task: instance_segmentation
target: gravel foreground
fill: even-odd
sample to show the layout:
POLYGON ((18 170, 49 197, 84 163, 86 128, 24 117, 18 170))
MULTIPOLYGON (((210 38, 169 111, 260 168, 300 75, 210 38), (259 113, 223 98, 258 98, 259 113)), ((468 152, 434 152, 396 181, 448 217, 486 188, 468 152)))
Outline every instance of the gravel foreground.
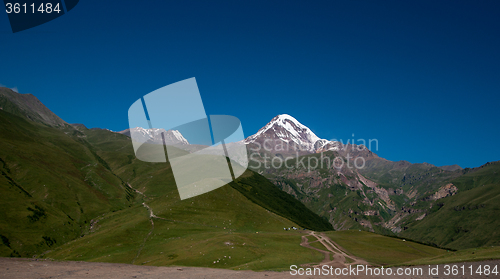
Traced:
MULTIPOLYGON (((0 278, 38 279, 55 278, 72 278, 70 279, 103 278, 115 279, 128 278, 159 279, 171 278, 175 279, 196 278, 216 279, 231 278, 346 278, 350 279, 359 278, 387 278, 391 279, 402 278, 420 278, 424 279, 437 278, 500 278, 500 274, 481 275, 477 274, 455 275, 444 275, 445 268, 444 265, 439 265, 439 275, 428 275, 428 266, 421 266, 424 272, 423 276, 390 275, 368 276, 364 274, 340 276, 332 275, 291 275, 289 271, 285 272, 268 272, 238 271, 222 269, 191 267, 165 267, 143 266, 126 264, 104 263, 61 261, 36 260, 19 258, 0 258, 0 278)), ((455 263, 459 267, 465 265, 465 271, 470 272, 469 266, 472 265, 475 271, 480 264, 484 269, 484 265, 489 265, 492 270, 495 265, 500 270, 500 260, 494 260, 469 263, 455 263)), ((395 271, 397 268, 391 268, 395 271)))

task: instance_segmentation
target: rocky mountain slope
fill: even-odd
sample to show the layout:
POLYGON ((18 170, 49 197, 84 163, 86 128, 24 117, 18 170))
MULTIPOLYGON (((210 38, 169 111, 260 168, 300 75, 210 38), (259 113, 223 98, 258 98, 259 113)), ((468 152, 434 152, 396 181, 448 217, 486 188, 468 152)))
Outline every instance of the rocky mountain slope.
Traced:
MULTIPOLYGON (((361 229, 385 234, 412 235, 417 240, 436 245, 448 245, 455 238, 453 233, 448 234, 446 239, 436 240, 415 232, 424 227, 416 225, 433 216, 443 201, 455 196, 464 190, 457 186, 455 181, 469 171, 456 166, 438 167, 427 163, 413 164, 406 161, 394 162, 381 158, 362 145, 344 144, 321 139, 312 133, 310 129, 288 115, 280 115, 274 118, 257 133, 247 138, 245 142, 248 146, 251 161, 249 167, 267 177, 279 188, 295 197, 316 213, 327 218, 336 230, 361 229), (304 147, 298 152, 283 147, 289 146, 291 141, 293 146, 304 147)), ((477 237, 472 234, 465 234, 461 243, 465 243, 477 237)), ((494 241, 500 241, 498 237, 494 241)))
POLYGON ((315 151, 315 144, 319 139, 309 128, 301 124, 294 118, 287 114, 283 114, 275 117, 255 134, 245 139, 245 144, 254 144, 258 143, 263 146, 266 145, 273 145, 283 143, 287 144, 289 149, 297 149, 297 150, 313 152, 315 151))
POLYGON ((419 216, 417 221, 409 223, 406 229, 400 235, 416 239, 426 242, 435 243, 441 246, 448 247, 455 249, 472 248, 483 246, 498 246, 500 242, 500 219, 498 218, 500 193, 500 161, 488 163, 476 168, 464 170, 462 176, 454 179, 448 184, 442 187, 434 194, 417 202, 423 205, 427 203, 430 209, 413 216, 419 216))
POLYGON ((51 111, 43 104, 38 99, 38 98, 31 94, 20 94, 8 88, 0 87, 0 109, 7 112, 23 117, 25 117, 33 121, 55 127, 67 125, 67 123, 51 111))
POLYGON ((244 143, 255 149, 260 149, 269 151, 274 154, 280 153, 283 154, 301 154, 314 153, 328 151, 338 151, 340 148, 340 143, 335 141, 331 141, 319 138, 307 127, 299 122, 292 116, 286 114, 282 114, 275 117, 255 134, 245 139, 244 143))
MULTIPOLYGON (((462 241, 456 242, 452 234, 438 241, 421 236, 415 226, 420 223, 433 218, 437 208, 442 207, 442 202, 462 191, 454 184, 456 179, 469 172, 455 165, 451 166, 437 167, 428 163, 414 164, 404 161, 394 162, 381 158, 362 145, 344 144, 319 138, 307 127, 288 115, 278 115, 255 134, 249 137, 242 143, 247 145, 251 161, 250 168, 264 175, 280 189, 296 198, 313 211, 328 220, 336 230, 361 229, 386 234, 414 236, 416 240, 431 244, 457 248, 473 246, 466 244, 478 237, 466 234, 462 241), (356 166, 363 161, 362 167, 356 166)), ((456 229, 456 235, 462 230, 456 229)), ((489 243, 487 240, 480 243, 489 243)), ((476 216, 479 221, 481 216, 476 216)))
POLYGON ((461 170, 463 170, 461 169, 463 168, 458 165, 454 164, 454 165, 441 166, 440 168, 444 170, 450 171, 461 170))

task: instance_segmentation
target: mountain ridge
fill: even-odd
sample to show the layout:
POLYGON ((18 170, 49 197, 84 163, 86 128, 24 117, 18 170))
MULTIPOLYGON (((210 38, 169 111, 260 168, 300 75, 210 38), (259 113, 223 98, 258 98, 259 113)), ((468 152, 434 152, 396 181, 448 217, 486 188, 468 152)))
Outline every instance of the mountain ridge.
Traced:
MULTIPOLYGON (((260 230, 283 234, 283 227, 301 226, 317 230, 330 230, 332 226, 289 195, 276 188, 265 178, 250 171, 238 181, 193 200, 180 201, 169 163, 145 163, 135 157, 130 137, 103 129, 88 129, 82 125, 70 125, 52 126, 28 116, 12 102, 8 102, 15 113, 2 109, 0 113, 0 182, 0 206, 3 213, 0 217, 0 256, 44 257, 47 252, 56 250, 68 253, 73 249, 65 250, 68 243, 79 243, 79 249, 87 249, 86 260, 102 260, 99 253, 113 256, 106 261, 129 263, 138 257, 138 253, 147 242, 148 233, 155 229, 155 233, 171 235, 171 239, 178 239, 178 234, 189 232, 191 236, 208 239, 213 243, 210 253, 220 258, 219 240, 227 237, 236 238, 244 243, 258 236, 255 232, 260 230), (145 201, 162 218, 155 228, 150 227, 152 217, 145 209, 145 201), (107 243, 122 239, 133 239, 122 243, 120 247, 109 252, 107 243), (115 226, 108 234, 103 234, 100 227, 115 226), (182 227, 179 232, 168 227, 182 227), (98 241, 90 246, 89 241, 98 241)), ((248 252, 248 261, 240 260, 242 264, 257 260, 259 254, 251 251, 268 251, 263 241, 259 240, 251 245, 237 247, 248 252)), ((279 245, 292 245, 295 241, 300 242, 300 236, 283 235, 279 245)), ((189 253, 178 257, 181 262, 191 261, 189 253)), ((301 261, 308 262, 315 257, 307 256, 301 261)), ((158 254, 156 259, 171 260, 158 254)), ((81 260, 79 253, 70 259, 81 260)), ((64 254, 53 258, 68 259, 64 254)), ((280 259, 280 253, 277 249, 275 258, 280 259)), ((179 245, 184 245, 188 239, 183 239, 179 245)))
POLYGON ((166 130, 162 128, 158 129, 159 128, 154 128, 148 129, 140 127, 137 127, 117 132, 123 134, 129 137, 133 134, 134 135, 133 139, 141 142, 145 142, 159 144, 167 144, 177 144, 188 145, 190 144, 178 130, 166 130))
MULTIPOLYGON (((395 162, 379 157, 363 145, 345 144, 338 142, 329 142, 336 147, 326 151, 321 146, 326 140, 316 139, 316 148, 307 148, 291 152, 282 148, 290 142, 291 138, 289 129, 297 127, 306 133, 311 129, 297 125, 289 125, 287 129, 282 125, 273 129, 277 120, 282 119, 280 114, 246 141, 252 162, 249 166, 269 179, 279 188, 295 197, 316 213, 328 219, 336 230, 359 229, 390 235, 400 235, 430 244, 458 249, 463 248, 471 248, 472 243, 484 244, 500 242, 497 238, 493 237, 490 242, 484 241, 474 242, 478 237, 477 232, 467 233, 472 229, 462 230, 467 226, 459 217, 455 222, 456 229, 452 230, 447 236, 436 238, 427 238, 422 232, 435 224, 438 215, 442 214, 438 209, 442 207, 443 201, 459 199, 466 200, 470 191, 482 191, 473 187, 456 186, 457 181, 465 174, 473 176, 484 168, 490 168, 491 163, 472 169, 461 169, 458 165, 438 167, 428 163, 410 163, 406 161, 395 162), (338 162, 338 165, 323 164, 323 162, 338 162), (356 167, 356 161, 363 162, 362 167, 356 167), (452 240, 460 233, 461 241, 452 240), (423 222, 427 225, 417 225, 423 222)), ((475 219, 483 221, 488 211, 473 211, 481 215, 475 215, 475 219)), ((297 145, 311 147, 312 141, 301 142, 294 141, 297 145)), ((289 122, 296 119, 289 117, 285 117, 289 122)), ((301 140, 313 138, 303 136, 301 140)), ((491 226, 500 228, 500 225, 491 226)))
POLYGON ((56 127, 68 125, 67 123, 49 109, 35 96, 31 94, 20 94, 8 88, 0 87, 0 109, 29 119, 33 121, 56 127))
MULTIPOLYGON (((262 162, 271 161, 277 157, 284 161, 293 160, 293 168, 252 168, 258 173, 263 175, 282 191, 294 197, 310 211, 328 220, 331 225, 340 230, 355 229, 374 231, 381 234, 406 235, 433 245, 451 245, 457 249, 473 243, 488 243, 472 241, 478 237, 459 228, 455 229, 455 234, 461 234, 461 242, 452 241, 454 235, 438 238, 427 238, 419 232, 433 225, 438 215, 443 214, 440 208, 445 208, 449 214, 457 214, 441 205, 451 199, 453 203, 462 202, 468 198, 467 191, 481 192, 480 185, 467 185, 471 179, 455 182, 466 173, 472 178, 483 173, 478 169, 467 169, 450 171, 427 163, 413 164, 405 161, 393 162, 379 157, 362 145, 346 144, 320 139, 308 128, 289 115, 278 115, 256 133, 238 144, 246 144, 249 150, 259 145, 263 147, 255 157, 262 162), (343 162, 340 167, 322 166, 311 167, 311 162, 320 161, 325 155, 331 161, 343 162), (290 144, 298 149, 287 153, 276 148, 281 143, 290 144), (359 169, 349 167, 354 165, 357 159, 363 159, 365 164, 359 169), (272 140, 272 151, 265 150, 266 141, 272 140), (301 166, 299 161, 308 162, 301 166)), ((27 120, 47 126, 63 138, 67 135, 71 140, 82 144, 81 148, 94 160, 81 168, 95 165, 96 169, 89 173, 103 175, 110 181, 116 179, 122 183, 122 196, 131 199, 126 180, 122 176, 130 163, 135 161, 133 151, 125 157, 109 150, 110 145, 119 150, 131 145, 130 138, 122 134, 104 129, 87 129, 82 125, 56 125, 42 117, 37 111, 44 111, 44 106, 37 105, 34 112, 29 111, 30 106, 18 107, 15 102, 3 97, 2 110, 7 113, 27 120), (102 144, 106 149, 99 150, 96 144, 102 144)), ((3 162, 3 170, 6 185, 24 187, 12 173, 12 155, 6 156, 0 154, 3 162)), ((29 132, 31 126, 19 121, 19 127, 28 127, 21 133, 13 134, 3 133, 14 138, 3 142, 15 147, 17 136, 25 139, 43 141, 43 137, 33 138, 29 132)), ((257 203, 262 202, 258 192, 251 192, 252 186, 248 184, 239 187, 239 191, 247 191, 246 198, 257 203)), ((29 208, 33 218, 47 211, 47 205, 33 203, 29 208)), ((64 241, 46 234, 43 246, 53 245, 52 241, 64 241)), ((134 174, 127 179, 136 179, 143 167, 141 162, 137 169, 130 170, 134 174)), ((16 118, 8 117, 4 124, 6 131, 12 130, 8 123, 16 123, 16 118)), ((471 211, 471 216, 479 220, 484 217, 482 211, 471 211)), ((100 184, 86 178, 91 187, 96 187, 100 184)), ((182 142, 182 138, 172 132, 174 139, 182 142)), ((83 158, 79 152, 64 150, 83 158)), ((168 131, 157 131, 156 136, 168 131)), ((487 163, 484 168, 492 169, 487 163)), ((491 185, 483 189, 493 189, 491 185)), ((15 100, 22 101, 24 97, 15 100)), ((494 238, 490 243, 496 243, 494 238)), ((28 96, 28 100, 35 100, 28 96)), ((486 172, 491 176, 493 172, 486 172)), ((264 187, 261 191, 268 191, 264 187)), ((32 195, 28 188, 27 193, 32 195)), ((482 208, 480 204, 475 207, 482 208)))

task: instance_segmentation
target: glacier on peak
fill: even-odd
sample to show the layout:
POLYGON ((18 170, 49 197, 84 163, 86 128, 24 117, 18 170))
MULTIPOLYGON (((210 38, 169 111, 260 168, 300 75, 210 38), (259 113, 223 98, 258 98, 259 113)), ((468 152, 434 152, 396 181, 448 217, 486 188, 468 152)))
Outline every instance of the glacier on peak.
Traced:
POLYGON ((142 142, 148 142, 154 143, 163 144, 163 139, 161 135, 164 133, 165 139, 166 144, 189 144, 188 140, 184 138, 184 136, 177 130, 166 130, 162 128, 152 128, 148 129, 141 127, 137 127, 119 132, 129 136, 134 133, 134 139, 138 139, 142 142))
POLYGON ((339 146, 339 143, 334 141, 329 141, 325 139, 321 139, 317 136, 306 126, 302 124, 293 117, 287 114, 281 114, 275 117, 255 134, 245 139, 244 143, 247 144, 253 143, 264 137, 264 141, 272 138, 276 138, 289 144, 292 143, 298 145, 302 150, 306 150, 311 152, 333 150, 338 150, 339 146))

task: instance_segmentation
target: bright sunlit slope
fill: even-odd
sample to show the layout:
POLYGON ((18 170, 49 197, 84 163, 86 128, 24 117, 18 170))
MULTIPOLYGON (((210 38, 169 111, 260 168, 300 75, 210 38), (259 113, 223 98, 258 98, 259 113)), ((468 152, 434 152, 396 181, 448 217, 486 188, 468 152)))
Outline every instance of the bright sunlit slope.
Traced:
POLYGON ((353 255, 367 260, 369 263, 383 266, 401 264, 405 263, 409 261, 424 259, 425 258, 439 256, 447 253, 445 250, 393 237, 384 236, 370 232, 353 230, 330 232, 324 233, 331 239, 347 251, 353 255))
POLYGON ((99 217, 90 234, 47 253, 45 257, 58 259, 115 262, 155 265, 178 265, 215 267, 241 269, 266 269, 287 268, 292 263, 318 263, 323 259, 320 253, 300 246, 302 233, 282 230, 293 226, 321 230, 331 229, 329 223, 313 213, 302 204, 279 189, 262 176, 249 171, 235 182, 205 194, 181 201, 168 163, 148 163, 135 159, 129 137, 103 130, 91 130, 80 128, 99 155, 109 164, 110 168, 128 184, 144 195, 145 206, 139 205, 99 217), (150 208, 155 216, 151 217, 150 208))
POLYGON ((322 254, 300 246, 301 233, 283 231, 283 227, 289 227, 297 225, 251 202, 240 193, 229 186, 225 186, 212 192, 186 200, 180 201, 175 188, 165 190, 165 197, 147 198, 146 202, 154 209, 158 218, 150 218, 150 212, 143 205, 102 216, 94 226, 93 232, 86 236, 61 247, 45 255, 45 257, 68 260, 80 260, 106 262, 117 262, 154 265, 173 265, 252 269, 263 269, 286 268, 291 262, 298 263, 321 262, 322 254))

